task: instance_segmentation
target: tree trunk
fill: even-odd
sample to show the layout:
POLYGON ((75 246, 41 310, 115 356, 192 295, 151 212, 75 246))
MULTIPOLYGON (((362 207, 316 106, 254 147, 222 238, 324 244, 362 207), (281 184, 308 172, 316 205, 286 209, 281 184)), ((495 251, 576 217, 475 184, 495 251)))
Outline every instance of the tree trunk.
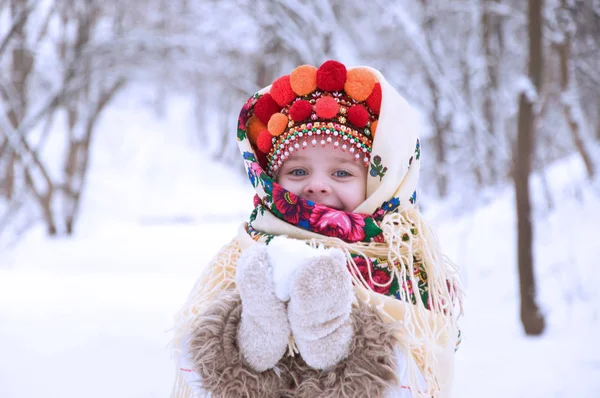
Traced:
MULTIPOLYGON (((465 96, 465 100, 469 109, 474 109, 473 96, 473 91, 471 81, 472 80, 471 76, 473 72, 471 65, 469 61, 470 54, 467 52, 460 57, 460 62, 462 74, 462 79, 463 91, 465 96)), ((472 168, 476 183, 476 186, 481 189, 485 184, 484 171, 485 165, 479 160, 474 163, 472 168)), ((471 117, 469 119, 468 126, 467 128, 469 137, 475 148, 481 147, 479 143, 482 138, 471 117)))
POLYGON ((63 196, 66 204, 64 213, 65 233, 69 236, 73 234, 75 225, 79 212, 82 194, 87 180, 91 146, 92 142, 99 118, 102 113, 119 91, 125 84, 125 79, 120 79, 104 90, 98 95, 97 104, 94 106, 90 104, 91 100, 89 95, 83 96, 83 100, 91 109, 87 113, 88 119, 81 122, 83 133, 81 139, 74 134, 71 136, 69 152, 64 169, 65 175, 65 187, 63 196))
MULTIPOLYGON (((434 133, 432 141, 435 152, 436 169, 439 171, 436 175, 436 182, 438 193, 441 197, 447 196, 449 183, 448 178, 447 153, 448 149, 447 144, 450 130, 451 118, 446 112, 442 113, 442 106, 441 102, 443 94, 443 89, 439 83, 439 79, 435 78, 433 73, 427 69, 426 81, 430 92, 432 104, 430 112, 431 121, 433 125, 434 133)), ((434 33, 437 26, 437 20, 433 12, 428 11, 428 6, 424 4, 424 9, 425 17, 422 24, 427 48, 430 54, 436 54, 435 50, 436 38, 434 33)))
MULTIPOLYGON (((563 37, 562 42, 556 44, 556 48, 559 56, 561 96, 562 111, 567 121, 576 147, 581 156, 586 168, 589 179, 593 179, 595 175, 595 166, 584 139, 585 131, 585 126, 581 126, 584 121, 578 116, 584 115, 581 108, 575 79, 573 74, 574 68, 572 57, 573 28, 568 26, 562 29, 563 37), (577 116, 577 107, 580 111, 577 116)), ((566 0, 561 0, 561 7, 564 12, 568 14, 566 0)))
MULTIPOLYGON (((483 100, 483 113, 487 126, 492 137, 498 137, 495 104, 495 100, 499 91, 499 64, 498 47, 493 44, 498 41, 497 36, 499 32, 499 17, 493 14, 492 7, 496 2, 496 0, 484 0, 483 9, 481 20, 482 37, 486 67, 488 81, 483 100)), ((489 183, 496 184, 498 177, 496 147, 493 141, 489 141, 486 146, 486 153, 489 183)))
POLYGON ((52 184, 48 185, 48 188, 44 194, 40 193, 36 188, 30 169, 26 167, 24 171, 26 181, 29 187, 36 198, 39 205, 42 211, 43 218, 45 222, 47 232, 49 236, 56 236, 58 232, 52 207, 52 201, 54 194, 54 190, 52 184))
MULTIPOLYGON (((16 44, 10 53, 11 59, 10 80, 12 89, 12 93, 6 92, 6 102, 8 105, 8 118, 14 130, 18 130, 24 118, 29 104, 28 95, 28 79, 33 67, 33 57, 27 49, 27 35, 24 27, 28 17, 29 13, 26 2, 22 0, 13 0, 11 7, 11 17, 16 21, 10 34, 14 37, 16 44)), ((5 167, 5 174, 3 177, 6 196, 9 200, 13 197, 15 189, 15 173, 17 165, 17 155, 8 146, 4 149, 7 153, 8 161, 5 167)))
POLYGON ((15 172, 17 156, 14 152, 8 150, 8 160, 5 166, 4 175, 2 178, 2 193, 9 201, 12 200, 15 193, 15 172))
MULTIPOLYGON (((532 246, 533 242, 532 208, 529 187, 529 180, 535 143, 535 126, 536 110, 534 106, 536 100, 525 93, 521 93, 519 101, 518 130, 517 145, 514 151, 514 163, 515 169, 513 173, 515 187, 518 224, 518 263, 520 287, 521 308, 520 310, 521 320, 527 335, 541 335, 545 328, 545 321, 536 303, 536 286, 533 266, 534 262, 532 246)), ((528 10, 529 22, 529 77, 537 92, 541 92, 542 76, 542 10, 543 0, 529 0, 528 10)))
MULTIPOLYGON (((8 113, 8 118, 14 130, 19 131, 29 107, 28 84, 35 60, 32 52, 27 45, 27 32, 24 28, 26 17, 13 33, 17 44, 12 51, 11 74, 11 81, 16 94, 12 101, 7 101, 10 105, 8 113)), ((31 155, 35 165, 47 186, 45 190, 37 187, 29 167, 25 163, 23 166, 26 185, 32 191, 40 206, 46 226, 49 235, 56 235, 57 229, 55 224, 51 205, 54 188, 48 174, 36 153, 31 148, 27 142, 24 131, 20 137, 22 148, 31 155)), ((9 176, 7 183, 11 192, 14 188, 14 171, 17 163, 22 160, 22 154, 9 149, 9 166, 8 170, 9 176)), ((12 13, 15 19, 20 12, 27 13, 26 2, 22 0, 14 0, 12 4, 12 13)))
POLYGON ((431 118, 434 125, 435 134, 433 139, 436 156, 437 169, 439 172, 437 175, 437 184, 438 192, 441 197, 445 197, 448 192, 448 184, 446 160, 446 133, 449 123, 444 123, 440 120, 439 109, 439 90, 432 79, 428 78, 428 82, 433 102, 431 113, 431 118))

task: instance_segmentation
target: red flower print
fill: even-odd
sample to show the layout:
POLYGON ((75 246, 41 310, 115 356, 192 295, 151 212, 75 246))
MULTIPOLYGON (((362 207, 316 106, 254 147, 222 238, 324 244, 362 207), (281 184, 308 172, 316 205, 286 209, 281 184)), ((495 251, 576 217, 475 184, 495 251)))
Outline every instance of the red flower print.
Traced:
POLYGON ((242 108, 238 118, 238 129, 241 130, 245 130, 247 122, 250 116, 249 113, 250 110, 254 104, 255 100, 253 96, 246 101, 246 102, 242 108))
POLYGON ((385 238, 383 234, 379 234, 372 238, 373 240, 373 242, 380 243, 385 243, 385 238))
POLYGON ((391 284, 389 283, 392 276, 388 275, 384 270, 378 269, 373 273, 372 280, 379 285, 372 284, 371 288, 376 292, 385 295, 389 294, 391 284), (380 285, 388 285, 386 286, 378 286, 380 285))
POLYGON ((333 209, 316 204, 310 216, 309 224, 314 232, 327 236, 336 237, 350 243, 362 241, 365 237, 364 225, 365 226, 364 216, 333 209))
POLYGON ((374 212, 372 218, 379 221, 382 220, 384 215, 385 215, 385 210, 379 207, 375 213, 374 212))
POLYGON ((410 278, 406 278, 401 285, 401 287, 407 294, 411 296, 414 295, 412 280, 410 278))
POLYGON ((273 191, 272 195, 275 208, 282 214, 285 221, 295 225, 301 220, 305 220, 309 218, 311 213, 312 207, 306 204, 306 202, 301 200, 297 195, 287 191, 277 184, 273 184, 273 191))
MULTIPOLYGON (((385 295, 389 294, 391 284, 389 283, 392 276, 387 274, 384 270, 380 269, 374 269, 371 262, 367 263, 367 261, 361 256, 356 256, 354 260, 362 277, 370 288, 372 290, 377 293, 385 295), (371 268, 371 276, 369 276, 369 268, 371 268), (386 286, 378 286, 380 285, 388 285, 386 286), (377 283, 378 285, 374 284, 377 283)), ((352 274, 356 272, 355 270, 351 269, 352 274)))

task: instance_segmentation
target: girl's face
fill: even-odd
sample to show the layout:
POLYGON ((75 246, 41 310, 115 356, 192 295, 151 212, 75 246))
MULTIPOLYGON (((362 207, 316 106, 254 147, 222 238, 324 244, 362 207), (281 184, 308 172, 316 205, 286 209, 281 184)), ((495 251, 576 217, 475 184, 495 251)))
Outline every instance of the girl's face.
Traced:
POLYGON ((285 189, 303 198, 334 209, 352 212, 366 199, 366 189, 367 169, 362 160, 356 160, 351 152, 344 152, 329 145, 323 147, 319 145, 313 147, 309 145, 305 149, 293 152, 280 168, 276 181, 285 189))

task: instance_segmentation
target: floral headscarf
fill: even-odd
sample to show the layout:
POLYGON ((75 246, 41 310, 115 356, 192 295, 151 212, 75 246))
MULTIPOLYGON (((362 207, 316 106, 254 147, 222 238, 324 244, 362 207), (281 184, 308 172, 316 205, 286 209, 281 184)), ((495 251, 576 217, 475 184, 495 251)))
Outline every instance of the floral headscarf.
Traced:
MULTIPOLYGON (((255 106, 262 96, 269 93, 271 86, 265 88, 254 95, 245 103, 239 116, 237 138, 249 179, 256 191, 255 204, 255 211, 251 217, 249 229, 253 232, 260 229, 256 227, 263 223, 255 221, 264 216, 266 212, 289 225, 317 235, 338 238, 348 243, 363 242, 382 242, 384 238, 380 224, 386 214, 392 213, 415 206, 417 197, 416 188, 419 172, 421 150, 418 135, 417 114, 408 104, 389 84, 377 70, 363 67, 377 77, 378 82, 381 86, 382 98, 377 130, 377 134, 373 141, 371 158, 367 180, 367 199, 353 212, 347 212, 327 207, 299 197, 278 185, 264 168, 259 158, 262 154, 251 144, 247 134, 248 121, 252 117, 255 106)), ((276 231, 263 231, 264 233, 276 235, 276 231)))

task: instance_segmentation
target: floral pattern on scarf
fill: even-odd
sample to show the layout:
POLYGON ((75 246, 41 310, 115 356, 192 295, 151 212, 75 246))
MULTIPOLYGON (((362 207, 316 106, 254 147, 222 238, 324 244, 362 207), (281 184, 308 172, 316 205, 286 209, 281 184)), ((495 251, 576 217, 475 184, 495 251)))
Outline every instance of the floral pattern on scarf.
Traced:
MULTIPOLYGON (((427 275, 424 270, 423 265, 417 258, 413 257, 413 279, 411 279, 408 272, 400 283, 394 275, 394 271, 386 261, 378 258, 371 258, 368 260, 359 255, 351 255, 361 276, 357 275, 356 269, 349 266, 350 272, 366 282, 370 289, 377 293, 394 297, 401 300, 403 299, 401 291, 405 292, 404 299, 411 302, 412 304, 416 304, 416 298, 413 280, 416 282, 423 304, 429 310, 431 303, 429 302, 428 281, 427 275)), ((399 267, 396 263, 395 267, 399 267)))

